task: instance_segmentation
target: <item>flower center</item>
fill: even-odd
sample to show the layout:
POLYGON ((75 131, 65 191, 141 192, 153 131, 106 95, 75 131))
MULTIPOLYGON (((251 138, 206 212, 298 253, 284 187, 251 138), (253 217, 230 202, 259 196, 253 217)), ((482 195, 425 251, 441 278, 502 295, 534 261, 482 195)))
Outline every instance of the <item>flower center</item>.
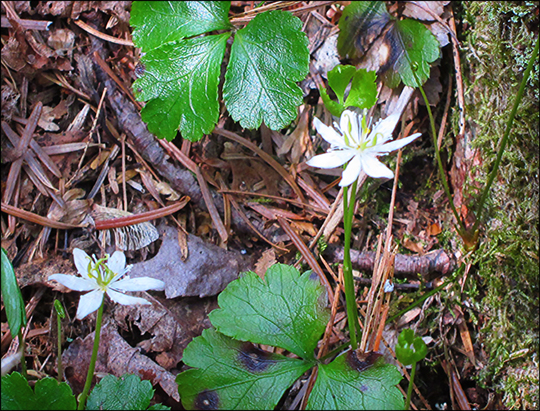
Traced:
POLYGON ((104 256, 106 257, 100 259, 93 262, 89 256, 88 258, 90 261, 88 265, 88 273, 89 277, 95 280, 100 288, 105 289, 114 277, 115 273, 111 271, 105 262, 109 259, 109 255, 104 256))

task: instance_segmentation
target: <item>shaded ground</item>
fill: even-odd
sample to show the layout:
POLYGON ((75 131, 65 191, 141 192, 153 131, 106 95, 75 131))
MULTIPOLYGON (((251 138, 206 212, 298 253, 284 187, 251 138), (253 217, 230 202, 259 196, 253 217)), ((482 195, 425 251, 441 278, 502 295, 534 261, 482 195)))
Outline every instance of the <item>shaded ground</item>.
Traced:
MULTIPOLYGON (((5 209, 4 204, 69 224, 80 224, 89 213, 96 222, 104 222, 104 214, 124 209, 135 214, 168 206, 186 195, 191 199, 183 208, 153 224, 166 223, 173 234, 160 226, 160 239, 140 250, 128 252, 128 260, 142 272, 164 271, 172 255, 186 263, 171 270, 165 293, 153 293, 153 309, 106 306, 107 327, 104 359, 96 371, 112 373, 137 372, 157 387, 155 400, 179 408, 173 378, 182 368, 183 348, 209 324, 206 314, 217 307, 215 295, 240 271, 251 268, 261 275, 272 262, 296 263, 298 240, 309 244, 324 223, 339 192, 335 175, 325 175, 304 165, 306 154, 314 151, 320 142, 311 125, 312 116, 329 119, 311 85, 324 80, 323 57, 315 53, 333 33, 341 12, 329 4, 297 14, 305 24, 315 67, 302 85, 307 97, 296 122, 284 131, 242 130, 224 113, 218 126, 250 141, 275 158, 296 180, 306 198, 303 209, 292 189, 269 163, 264 161, 249 148, 217 132, 192 145, 178 138, 173 144, 159 144, 148 134, 130 97, 130 86, 136 77, 138 50, 120 41, 130 39, 129 2, 3 2, 2 6, 2 244, 13 261, 29 312, 27 367, 35 377, 56 376, 56 326, 52 308, 53 298, 61 299, 71 319, 63 325, 67 365, 65 377, 79 391, 89 356, 76 355, 80 347, 91 344, 95 317, 74 321, 79 294, 56 292, 46 278, 53 273, 75 273, 70 252, 75 246, 94 253, 115 248, 99 238, 100 229, 46 229, 40 222, 5 209), (27 161, 16 181, 8 179, 18 157, 5 137, 7 126, 21 137, 38 102, 43 104, 40 121, 30 131, 35 142, 47 150, 61 177, 46 167, 46 155, 37 155, 54 190, 31 178, 27 161), (225 244, 201 190, 207 189, 230 238, 225 244), (18 28, 5 28, 16 18, 52 22, 49 30, 30 30, 24 20, 18 28), (76 151, 58 155, 57 146, 83 142, 76 151), (53 196, 71 193, 63 209, 54 206, 53 196), (296 234, 287 236, 276 215, 286 218, 296 234), (104 42, 92 30, 114 37, 104 42), (121 79, 117 82, 103 68, 107 67, 121 79), (194 260, 197 251, 209 257, 194 260), (95 203, 108 208, 96 211, 95 203), (118 353, 130 353, 129 361, 118 353), (95 189, 93 202, 87 197, 95 189)), ((466 402, 478 408, 538 408, 538 211, 539 193, 538 68, 537 63, 518 112, 512 135, 484 215, 477 249, 466 254, 438 177, 426 108, 417 92, 405 114, 406 129, 424 133, 413 149, 403 153, 392 231, 400 258, 409 258, 396 281, 398 287, 391 304, 389 325, 385 337, 391 345, 402 327, 411 327, 428 340, 430 350, 417 375, 417 385, 424 398, 412 397, 418 408, 465 408, 466 402), (405 314, 405 309, 447 278, 453 278, 442 290, 405 314), (446 260, 434 259, 430 251, 443 252, 446 260), (452 261, 452 270, 443 271, 444 262, 452 261)), ((435 115, 447 174, 461 215, 469 217, 491 166, 525 68, 538 35, 538 2, 458 2, 440 6, 440 19, 453 28, 460 42, 461 65, 453 57, 450 37, 426 87, 435 115)), ((392 182, 368 182, 361 193, 353 231, 353 248, 363 254, 374 250, 387 225, 392 182)), ((338 264, 343 232, 341 222, 324 240, 328 262, 338 264)), ((359 301, 365 298, 372 267, 367 254, 359 255, 357 267, 359 301)), ((130 229, 111 232, 115 240, 151 236, 143 226, 135 235, 130 229)), ((2 310, 2 356, 16 348, 10 340, 2 310)), ((249 10, 253 2, 233 2, 231 11, 236 14, 249 10)), ((334 326, 334 344, 343 336, 344 320, 334 326)), ((400 94, 384 90, 386 103, 400 94)), ((402 6, 391 5, 391 11, 402 12, 402 6)), ((389 163, 393 168, 396 157, 391 155, 389 163)))

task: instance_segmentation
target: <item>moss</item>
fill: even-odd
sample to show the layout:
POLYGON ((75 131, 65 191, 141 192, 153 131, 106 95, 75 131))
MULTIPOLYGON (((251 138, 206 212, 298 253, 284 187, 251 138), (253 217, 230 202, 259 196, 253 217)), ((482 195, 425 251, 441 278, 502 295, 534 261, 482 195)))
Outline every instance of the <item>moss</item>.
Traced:
MULTIPOLYGON (((521 408, 536 409, 539 405, 538 392, 539 300, 539 239, 538 235, 539 213, 539 134, 538 77, 539 69, 537 60, 513 125, 510 139, 483 215, 484 229, 475 257, 475 272, 469 281, 467 295, 474 300, 483 316, 479 339, 490 359, 478 376, 480 385, 496 389, 502 393, 504 405, 510 409, 521 408)), ((471 26, 462 42, 462 57, 467 115, 474 133, 472 144, 481 153, 482 165, 476 171, 482 186, 490 171, 522 78, 538 36, 538 2, 463 2, 463 19, 471 26)), ((478 194, 470 190, 467 194, 473 206, 478 194)), ((457 134, 457 108, 453 117, 454 133, 457 134)))

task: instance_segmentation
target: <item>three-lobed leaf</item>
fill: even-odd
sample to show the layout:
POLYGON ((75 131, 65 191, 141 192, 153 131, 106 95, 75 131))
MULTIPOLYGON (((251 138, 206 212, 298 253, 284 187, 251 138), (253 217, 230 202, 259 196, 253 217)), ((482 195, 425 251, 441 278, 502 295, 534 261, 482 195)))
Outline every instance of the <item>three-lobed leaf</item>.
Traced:
POLYGON ((212 329, 207 329, 198 337, 194 338, 184 351, 183 360, 186 365, 194 367, 178 375, 176 379, 183 406, 187 409, 273 409, 289 386, 314 364, 310 362, 265 352, 256 348, 251 344, 234 340, 212 329))
POLYGON ((342 112, 348 107, 354 106, 363 109, 372 107, 375 103, 377 99, 376 73, 373 71, 368 71, 364 69, 357 69, 353 66, 347 65, 338 65, 328 72, 328 84, 332 89, 338 98, 337 102, 331 100, 325 88, 320 88, 321 96, 325 105, 333 116, 340 117, 342 112), (347 98, 344 97, 346 89, 349 84, 351 85, 347 98))
POLYGON ((179 129, 183 137, 194 142, 212 131, 219 117, 218 88, 220 67, 229 33, 200 37, 171 42, 149 52, 142 58, 145 68, 145 75, 134 82, 133 87, 138 101, 150 100, 141 111, 142 120, 147 123, 149 131, 162 138, 172 141, 176 135, 176 130, 179 129))
POLYGON ((397 43, 402 47, 399 51, 399 55, 393 69, 398 72, 404 84, 411 87, 417 87, 424 83, 429 78, 430 72, 430 63, 434 62, 440 55, 439 43, 436 37, 421 23, 417 21, 409 19, 404 19, 395 23, 395 34, 401 42, 397 43))
POLYGON ((216 30, 230 29, 231 25, 228 18, 228 14, 230 7, 230 2, 222 1, 218 2, 190 1, 181 2, 175 1, 137 1, 132 3, 130 23, 135 29, 133 33, 133 42, 144 52, 152 50, 169 42, 183 39, 216 30))
POLYGON ((404 365, 410 365, 422 360, 427 354, 427 346, 421 337, 416 335, 412 329, 404 329, 398 337, 398 342, 395 347, 396 358, 404 365))
POLYGON ((402 81, 406 86, 417 87, 425 82, 429 78, 430 66, 440 55, 440 45, 437 39, 426 26, 419 22, 411 19, 396 20, 388 13, 384 2, 353 2, 345 8, 339 22, 340 32, 338 39, 338 51, 343 57, 351 59, 361 59, 367 52, 376 38, 384 36, 383 49, 385 57, 380 69, 388 86, 395 87, 402 81))
POLYGON ((307 409, 332 410, 371 410, 375 409, 382 410, 391 409, 402 410, 404 406, 403 396, 396 386, 403 377, 394 365, 385 363, 378 353, 368 353, 365 358, 359 360, 355 353, 349 352, 336 358, 332 363, 319 365, 317 378, 307 404, 307 409))
MULTIPOLYGON (((150 401, 152 399, 154 391, 150 382, 145 380, 141 381, 139 377, 135 375, 126 374, 119 378, 112 375, 107 375, 96 385, 90 394, 86 405, 86 409, 93 410, 145 410, 149 409, 150 401)), ((152 409, 171 409, 160 404, 152 409)))
POLYGON ((22 326, 26 325, 27 321, 24 303, 21 292, 18 286, 14 270, 6 251, 2 247, 1 252, 1 291, 8 323, 12 337, 15 337, 19 332, 22 326))
POLYGON ((270 129, 279 130, 288 125, 297 115, 296 109, 302 102, 303 93, 295 82, 303 80, 309 71, 309 56, 307 36, 301 30, 302 25, 301 20, 286 11, 272 11, 257 15, 247 26, 236 33, 226 74, 223 95, 226 106, 233 119, 240 122, 241 126, 247 128, 258 128, 263 121, 270 129))
POLYGON ((1 404, 2 410, 75 410, 77 405, 75 398, 68 384, 63 382, 59 383, 56 379, 48 377, 42 379, 36 382, 34 390, 28 385, 27 381, 19 372, 14 372, 1 378, 1 404))
POLYGON ((267 269, 264 280, 253 272, 248 272, 242 277, 230 283, 218 297, 219 308, 209 314, 209 319, 217 330, 226 335, 241 340, 284 348, 304 359, 313 359, 315 346, 325 329, 329 316, 323 296, 324 291, 317 277, 313 279, 309 271, 302 275, 293 267, 282 264, 276 264, 267 269))

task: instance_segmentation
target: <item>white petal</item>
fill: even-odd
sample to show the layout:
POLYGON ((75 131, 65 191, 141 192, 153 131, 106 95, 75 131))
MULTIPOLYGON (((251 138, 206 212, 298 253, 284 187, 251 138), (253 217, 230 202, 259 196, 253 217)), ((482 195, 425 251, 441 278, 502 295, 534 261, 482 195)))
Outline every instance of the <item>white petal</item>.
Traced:
POLYGON ((110 283, 111 284, 115 282, 120 278, 130 271, 132 269, 133 265, 128 265, 125 269, 116 274, 113 278, 110 283))
POLYGON ((349 147, 356 147, 359 142, 359 121, 361 118, 355 113, 349 110, 345 110, 342 114, 340 120, 340 127, 342 132, 348 136, 349 140, 349 147))
POLYGON ((359 156, 355 156, 346 167, 342 175, 342 179, 339 184, 341 186, 349 186, 357 180, 362 169, 362 164, 359 156))
POLYGON ((315 117, 313 123, 318 132, 323 138, 326 141, 331 144, 332 147, 346 147, 344 141, 343 136, 341 135, 332 128, 322 123, 319 119, 315 117))
POLYGON ((82 250, 77 248, 73 249, 74 262, 76 267, 79 274, 85 278, 89 278, 88 273, 88 266, 92 261, 88 254, 82 250))
POLYGON ((113 283, 110 286, 111 289, 122 291, 135 291, 158 290, 164 290, 165 286, 164 282, 160 280, 148 277, 130 278, 128 277, 113 283))
POLYGON ((368 175, 373 178, 386 178, 390 179, 394 177, 393 172, 376 158, 370 155, 365 155, 361 157, 363 171, 368 175))
POLYGON ((339 150, 333 151, 315 156, 306 162, 309 166, 328 169, 333 168, 340 167, 348 161, 355 155, 355 150, 339 150))
POLYGON ((95 290, 82 296, 81 296, 76 316, 77 319, 81 320, 91 313, 95 311, 99 308, 103 301, 104 292, 99 289, 95 290))
POLYGON ((108 259, 107 265, 110 270, 116 274, 124 273, 122 272, 124 271, 126 264, 126 259, 124 253, 120 251, 115 251, 112 256, 108 259))
POLYGON ((375 150, 382 154, 385 154, 396 150, 401 148, 410 143, 420 136, 421 136, 421 133, 416 133, 411 136, 389 142, 380 146, 375 146, 375 150))
MULTIPOLYGON (((395 113, 382 120, 377 123, 370 136, 379 133, 384 136, 384 141, 388 141, 390 139, 400 117, 400 113, 395 113)), ((378 144, 381 141, 378 139, 378 144)))
POLYGON ((150 302, 143 298, 129 296, 110 289, 106 292, 113 301, 123 305, 134 305, 138 304, 143 305, 150 305, 150 302))
POLYGON ((87 291, 94 290, 97 285, 95 281, 89 279, 78 277, 72 275, 58 274, 53 274, 48 277, 49 280, 54 280, 58 282, 64 286, 72 290, 77 291, 87 291))

